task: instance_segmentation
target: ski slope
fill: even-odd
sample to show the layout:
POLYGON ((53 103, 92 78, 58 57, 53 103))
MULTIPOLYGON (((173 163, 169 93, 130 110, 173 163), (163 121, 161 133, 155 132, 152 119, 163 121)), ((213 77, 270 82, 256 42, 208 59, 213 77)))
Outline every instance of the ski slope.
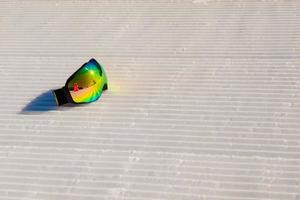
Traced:
POLYGON ((6 0, 0 3, 0 200, 205 200, 300 200, 300 1, 294 0, 263 1, 249 0, 210 0, 104 1, 6 0), (51 90, 63 86, 69 76, 92 57, 103 65, 108 76, 109 88, 97 102, 82 106, 72 106, 56 107, 51 90))

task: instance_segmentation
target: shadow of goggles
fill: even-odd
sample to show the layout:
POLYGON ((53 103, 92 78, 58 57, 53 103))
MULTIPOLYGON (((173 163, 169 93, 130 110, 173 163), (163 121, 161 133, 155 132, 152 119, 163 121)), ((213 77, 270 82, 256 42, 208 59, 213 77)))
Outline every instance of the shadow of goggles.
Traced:
POLYGON ((107 90, 108 88, 107 82, 107 78, 103 68, 93 57, 90 61, 82 65, 75 73, 70 76, 66 82, 65 86, 59 89, 53 91, 58 106, 68 103, 80 104, 93 102, 99 99, 103 91, 107 90))

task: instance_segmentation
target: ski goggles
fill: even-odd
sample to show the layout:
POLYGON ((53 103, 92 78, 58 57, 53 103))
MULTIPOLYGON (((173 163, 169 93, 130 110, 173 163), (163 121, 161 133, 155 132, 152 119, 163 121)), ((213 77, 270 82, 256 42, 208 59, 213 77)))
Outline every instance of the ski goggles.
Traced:
POLYGON ((66 80, 65 86, 59 89, 53 91, 58 106, 68 103, 80 104, 93 102, 99 99, 103 91, 108 90, 107 79, 105 72, 103 68, 96 60, 92 58, 88 62, 84 64, 73 74, 66 80))

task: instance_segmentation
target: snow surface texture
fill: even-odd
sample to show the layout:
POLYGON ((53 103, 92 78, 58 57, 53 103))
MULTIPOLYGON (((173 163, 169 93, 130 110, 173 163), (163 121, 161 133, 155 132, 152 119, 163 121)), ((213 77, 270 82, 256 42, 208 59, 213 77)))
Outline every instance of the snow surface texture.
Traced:
POLYGON ((300 199, 300 41, 300 1, 155 1, 151 3, 144 1, 1 1, 0 6, 0 124, 0 200, 133 200, 143 200, 260 199, 285 200, 300 199), (103 95, 100 101, 85 106, 56 108, 50 89, 60 88, 74 71, 93 56, 104 65, 109 79, 110 90, 103 95))

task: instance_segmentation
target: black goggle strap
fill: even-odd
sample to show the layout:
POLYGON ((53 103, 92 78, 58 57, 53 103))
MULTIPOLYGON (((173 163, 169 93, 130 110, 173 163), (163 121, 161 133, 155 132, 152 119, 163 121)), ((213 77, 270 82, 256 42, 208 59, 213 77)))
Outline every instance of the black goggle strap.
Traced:
POLYGON ((58 106, 68 103, 69 101, 67 97, 67 94, 66 87, 62 87, 62 88, 54 90, 54 95, 58 106))

